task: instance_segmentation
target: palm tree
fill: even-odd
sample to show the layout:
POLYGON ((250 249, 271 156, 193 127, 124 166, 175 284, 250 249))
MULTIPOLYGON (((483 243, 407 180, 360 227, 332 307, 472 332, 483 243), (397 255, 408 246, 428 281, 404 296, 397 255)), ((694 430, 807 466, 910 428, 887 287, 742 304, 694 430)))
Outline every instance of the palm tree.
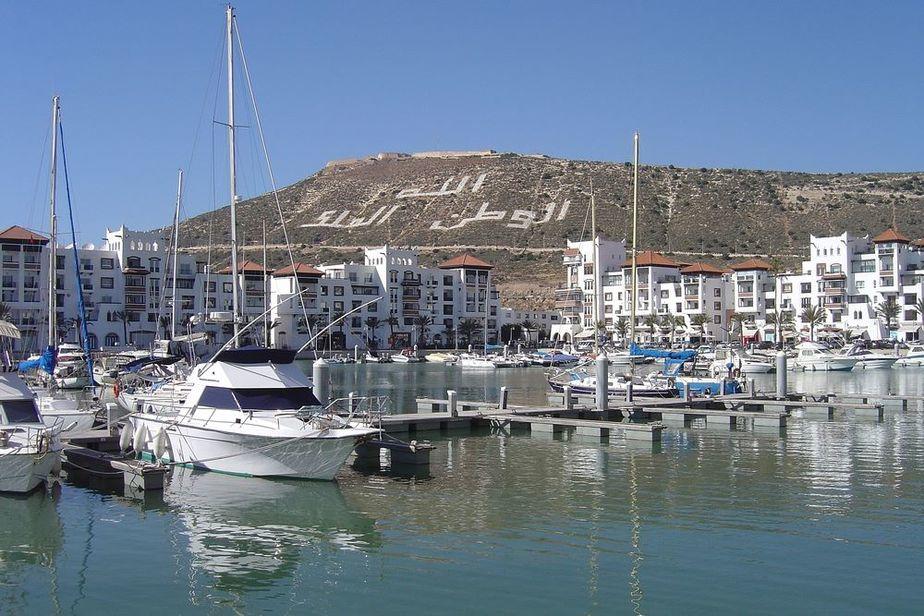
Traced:
POLYGON ((464 338, 466 345, 472 344, 472 337, 481 330, 481 323, 479 319, 466 318, 459 323, 458 329, 460 336, 464 338))
POLYGON ((10 307, 6 303, 0 302, 0 320, 7 321, 11 321, 12 317, 12 311, 10 307))
POLYGON ((445 348, 449 348, 457 338, 456 333, 452 326, 446 326, 444 329, 444 333, 445 337, 444 346, 445 348))
POLYGON ((745 323, 749 321, 749 316, 742 313, 735 312, 731 315, 730 319, 735 328, 738 332, 739 336, 739 341, 741 346, 744 346, 744 331, 743 327, 745 323))
POLYGON ((810 340, 814 342, 814 331, 816 327, 824 322, 825 318, 825 312, 823 307, 810 304, 801 311, 800 318, 804 323, 809 324, 810 332, 810 340))
MULTIPOLYGON (((921 320, 922 322, 922 326, 924 326, 924 297, 921 297, 916 303, 913 308, 921 320)), ((2 314, 2 308, 0 308, 0 314, 2 314)))
POLYGON ((648 327, 651 334, 652 341, 654 340, 655 328, 657 327, 659 320, 657 315, 653 312, 644 316, 643 324, 648 327))
POLYGON ((520 323, 520 326, 526 334, 527 344, 531 343, 531 332, 538 330, 539 325, 536 323, 528 319, 526 319, 520 323))
POLYGON ((113 317, 116 321, 120 321, 123 326, 123 344, 128 344, 127 324, 129 320, 129 313, 126 311, 117 311, 113 313, 113 317))
POLYGON ((365 323, 366 326, 371 333, 372 337, 373 346, 377 346, 377 339, 376 332, 383 324, 380 319, 376 316, 370 316, 366 318, 365 323))
POLYGON ((395 334, 395 329, 400 323, 399 319, 394 315, 392 315, 385 319, 384 323, 388 325, 390 329, 390 336, 393 341, 395 334))
POLYGON ((775 331, 777 343, 777 348, 782 348, 783 340, 783 330, 789 328, 793 325, 794 321, 793 313, 787 310, 782 310, 776 309, 766 314, 766 323, 775 326, 775 331))
POLYGON ((693 314, 690 319, 690 326, 698 328, 705 334, 705 327, 708 322, 708 318, 703 314, 693 314))
POLYGON ((418 344, 425 346, 430 327, 433 323, 432 317, 428 315, 420 315, 415 318, 415 326, 418 330, 418 344))
POLYGON ((675 317, 672 313, 668 312, 661 316, 660 322, 661 328, 667 328, 669 332, 669 340, 671 345, 673 345, 675 334, 675 329, 679 319, 682 323, 682 317, 679 316, 675 317))
POLYGON ((624 316, 620 316, 614 323, 613 327, 615 332, 624 343, 628 334, 629 326, 629 322, 628 318, 624 316))
POLYGON ((894 297, 890 296, 884 301, 879 304, 876 309, 876 313, 878 317, 885 321, 886 327, 888 331, 892 331, 892 323, 898 319, 900 312, 900 308, 894 297))

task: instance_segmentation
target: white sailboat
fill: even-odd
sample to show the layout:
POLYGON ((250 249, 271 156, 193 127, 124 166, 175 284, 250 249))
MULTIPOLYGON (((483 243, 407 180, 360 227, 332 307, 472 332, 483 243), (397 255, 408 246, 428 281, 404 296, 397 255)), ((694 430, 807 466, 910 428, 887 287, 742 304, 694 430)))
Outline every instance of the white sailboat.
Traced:
MULTIPOLYGON (((322 409, 312 392, 312 382, 294 362, 296 352, 276 349, 249 349, 231 348, 220 352, 208 362, 195 368, 184 384, 190 390, 173 412, 135 412, 128 417, 128 425, 136 451, 165 461, 233 474, 331 480, 357 444, 380 432, 376 429, 352 426, 345 420, 322 409)), ((238 346, 241 332, 237 258, 234 84, 234 42, 235 18, 233 8, 229 5, 226 12, 226 38, 228 73, 228 129, 229 141, 232 297, 234 334, 230 344, 238 346)))

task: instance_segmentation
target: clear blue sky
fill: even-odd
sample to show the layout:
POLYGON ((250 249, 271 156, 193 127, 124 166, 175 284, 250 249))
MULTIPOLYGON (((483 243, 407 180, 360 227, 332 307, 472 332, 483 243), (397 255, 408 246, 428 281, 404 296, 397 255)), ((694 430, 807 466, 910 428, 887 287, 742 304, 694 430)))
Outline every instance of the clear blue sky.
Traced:
MULTIPOLYGON (((240 1, 235 5, 278 180, 284 185, 313 173, 328 160, 387 151, 487 148, 595 160, 629 160, 632 130, 642 132, 642 161, 682 166, 733 167, 822 171, 924 170, 923 2, 794 2, 507 2, 465 2, 240 1)), ((212 133, 215 137, 218 202, 227 203, 225 135, 211 123, 217 87, 215 68, 225 16, 220 2, 5 2, 0 3, 2 145, 0 151, 2 222, 46 229, 46 171, 41 166, 53 92, 61 95, 81 243, 98 240, 107 224, 145 229, 169 223, 178 166, 188 167, 187 214, 204 212, 212 206, 212 133)), ((268 186, 256 170, 255 130, 241 136, 243 197, 261 192, 268 186)), ((219 101, 217 119, 224 120, 224 101, 219 101)))

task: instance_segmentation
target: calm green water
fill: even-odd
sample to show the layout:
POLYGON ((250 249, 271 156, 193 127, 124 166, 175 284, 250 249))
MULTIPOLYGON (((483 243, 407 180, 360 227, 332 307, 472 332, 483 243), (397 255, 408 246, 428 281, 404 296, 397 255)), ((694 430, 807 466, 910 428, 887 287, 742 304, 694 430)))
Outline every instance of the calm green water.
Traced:
MULTIPOLYGON (((344 470, 336 483, 266 481, 178 470, 164 497, 134 500, 67 484, 24 499, 0 498, 0 614, 195 613, 481 613, 644 614, 787 613, 920 613, 924 592, 920 583, 924 552, 924 413, 887 413, 884 422, 840 417, 836 421, 793 420, 783 437, 743 431, 719 432, 700 428, 667 430, 661 449, 536 437, 462 433, 432 439, 438 445, 428 475, 415 477, 344 470)), ((513 400, 543 401, 543 371, 531 369, 472 375, 438 365, 394 366, 336 366, 331 370, 340 392, 385 393, 400 401, 456 388, 461 398, 490 397, 506 382, 513 400)), ((924 372, 890 370, 856 374, 790 375, 795 389, 922 392, 924 372)))

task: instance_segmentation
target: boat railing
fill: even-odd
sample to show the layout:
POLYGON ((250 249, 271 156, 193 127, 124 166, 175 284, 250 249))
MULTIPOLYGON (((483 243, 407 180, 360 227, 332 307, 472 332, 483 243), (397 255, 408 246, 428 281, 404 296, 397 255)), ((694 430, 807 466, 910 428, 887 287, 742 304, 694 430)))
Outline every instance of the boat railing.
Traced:
POLYGON ((387 415, 390 401, 389 396, 350 396, 332 400, 324 410, 330 414, 345 417, 348 423, 352 420, 361 420, 371 426, 380 425, 382 416, 387 415))
POLYGON ((37 453, 43 453, 50 451, 56 435, 64 429, 63 419, 59 417, 55 419, 51 426, 45 425, 36 425, 14 424, 0 425, 0 448, 28 449, 33 450, 37 453))

